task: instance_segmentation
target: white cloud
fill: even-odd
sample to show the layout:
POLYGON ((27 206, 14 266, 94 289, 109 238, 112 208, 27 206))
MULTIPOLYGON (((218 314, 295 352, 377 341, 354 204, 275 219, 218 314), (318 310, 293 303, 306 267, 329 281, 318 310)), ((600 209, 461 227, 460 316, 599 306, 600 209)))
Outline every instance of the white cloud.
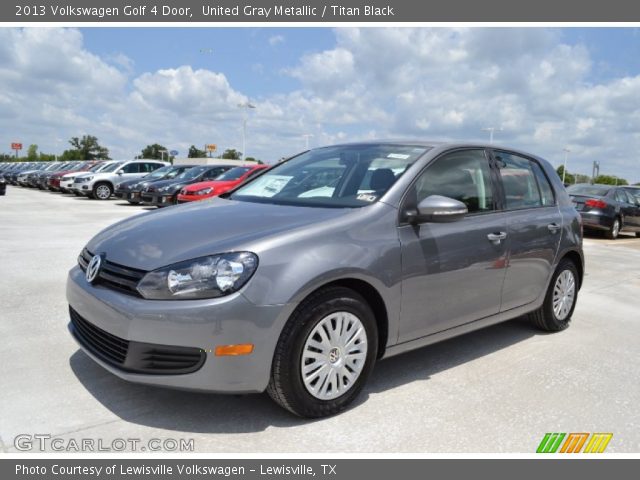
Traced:
POLYGON ((277 45, 285 42, 285 37, 282 35, 272 35, 274 36, 269 37, 268 42, 271 46, 275 46, 277 45))
MULTIPOLYGON (((304 148, 303 134, 313 133, 312 145, 350 140, 399 136, 438 139, 485 140, 488 135, 480 129, 489 125, 504 128, 495 134, 497 141, 532 151, 560 165, 565 145, 571 149, 569 169, 588 173, 593 160, 600 160, 603 171, 640 181, 636 151, 640 150, 640 75, 593 82, 595 65, 585 45, 563 43, 559 30, 535 28, 512 29, 342 28, 335 30, 335 47, 305 54, 285 72, 300 83, 292 91, 250 99, 258 106, 249 119, 248 153, 269 160, 294 153, 304 148)), ((184 152, 191 143, 214 142, 226 147, 240 148, 242 113, 237 104, 247 100, 247 95, 232 86, 224 73, 178 65, 131 78, 132 60, 117 53, 103 59, 87 50, 77 29, 0 29, 0 133, 0 146, 18 138, 28 143, 92 132, 118 156, 132 156, 148 143, 157 141, 184 152)), ((276 34, 268 40, 271 45, 281 44, 285 39, 276 34)), ((267 61, 253 71, 268 70, 267 61)))

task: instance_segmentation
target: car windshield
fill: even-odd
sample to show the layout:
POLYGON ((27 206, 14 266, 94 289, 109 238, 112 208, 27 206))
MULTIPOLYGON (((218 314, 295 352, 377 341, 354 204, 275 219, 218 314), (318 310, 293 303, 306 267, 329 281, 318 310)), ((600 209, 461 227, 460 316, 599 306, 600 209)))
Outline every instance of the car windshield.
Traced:
POLYGON ((268 171, 234 192, 230 197, 234 200, 302 206, 335 207, 347 208, 365 206, 376 202, 415 161, 430 148, 425 146, 382 144, 364 144, 320 148, 306 152, 288 161, 273 167, 268 171))
POLYGON ((175 167, 171 166, 166 166, 159 168, 148 174, 143 178, 148 179, 154 179, 162 178, 168 174, 171 170, 175 169, 175 167))
POLYGON ((611 187, 606 186, 583 184, 576 184, 578 185, 573 185, 567 188, 567 192, 570 194, 581 195, 587 195, 606 196, 611 187))
POLYGON ((215 181, 226 181, 237 180, 253 168, 254 167, 234 167, 216 178, 215 181))
POLYGON ((118 162, 111 164, 107 165, 104 169, 100 170, 101 173, 105 173, 112 172, 119 168, 125 162, 118 162))
POLYGON ((175 177, 175 179, 180 180, 191 180, 196 178, 211 168, 210 166, 200 166, 198 167, 194 167, 184 171, 175 177))
POLYGON ((97 164, 96 164, 89 169, 90 172, 98 172, 102 167, 103 169, 104 165, 103 163, 99 163, 97 164))

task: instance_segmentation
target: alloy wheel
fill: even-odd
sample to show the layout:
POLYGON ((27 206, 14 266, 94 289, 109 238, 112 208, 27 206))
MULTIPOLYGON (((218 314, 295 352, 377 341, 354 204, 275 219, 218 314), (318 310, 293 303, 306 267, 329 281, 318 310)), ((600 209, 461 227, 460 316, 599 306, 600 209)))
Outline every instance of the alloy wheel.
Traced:
POLYGON ((555 283, 553 293, 553 310, 557 319, 561 321, 565 320, 568 316, 573 306, 575 300, 576 286, 575 278, 573 274, 570 270, 564 270, 558 276, 555 283))

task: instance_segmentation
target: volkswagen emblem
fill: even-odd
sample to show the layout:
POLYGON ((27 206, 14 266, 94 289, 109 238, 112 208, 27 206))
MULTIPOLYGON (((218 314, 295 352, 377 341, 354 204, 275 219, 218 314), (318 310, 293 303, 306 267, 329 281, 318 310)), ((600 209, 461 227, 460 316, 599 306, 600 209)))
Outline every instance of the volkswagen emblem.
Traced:
POLYGON ((100 269, 102 265, 102 259, 100 255, 95 255, 91 260, 87 267, 85 274, 85 277, 88 282, 91 283, 96 279, 99 273, 100 269))

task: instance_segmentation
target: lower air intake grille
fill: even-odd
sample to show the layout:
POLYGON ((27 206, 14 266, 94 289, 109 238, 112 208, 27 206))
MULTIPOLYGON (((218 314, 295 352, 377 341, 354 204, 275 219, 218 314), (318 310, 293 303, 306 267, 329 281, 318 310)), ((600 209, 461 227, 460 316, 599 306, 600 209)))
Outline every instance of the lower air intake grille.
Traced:
POLYGON ((133 373, 138 373, 164 375, 185 374, 197 371, 204 363, 206 356, 203 350, 197 348, 154 344, 125 340, 111 334, 95 326, 79 315, 74 309, 70 307, 71 327, 72 333, 84 348, 103 361, 121 370, 133 373))

